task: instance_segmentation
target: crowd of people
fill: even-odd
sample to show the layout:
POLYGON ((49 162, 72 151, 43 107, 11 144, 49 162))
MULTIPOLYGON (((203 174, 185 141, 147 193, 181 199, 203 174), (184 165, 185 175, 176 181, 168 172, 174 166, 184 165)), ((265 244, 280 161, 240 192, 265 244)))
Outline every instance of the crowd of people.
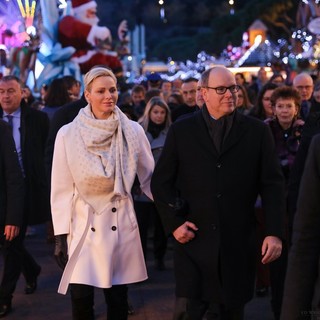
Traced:
POLYGON ((264 296, 270 293, 271 304, 275 319, 291 320, 320 315, 319 259, 320 255, 319 226, 320 222, 318 189, 320 185, 318 137, 311 142, 320 129, 320 83, 306 72, 298 73, 291 84, 279 73, 269 78, 264 68, 259 69, 256 81, 250 81, 241 73, 233 74, 223 66, 215 66, 203 72, 199 79, 191 78, 169 82, 156 73, 148 75, 145 82, 124 88, 119 85, 116 77, 110 69, 102 65, 91 68, 85 75, 82 97, 80 83, 70 76, 56 79, 43 88, 40 98, 33 97, 31 91, 14 76, 5 76, 0 79, 1 132, 0 147, 1 186, 0 201, 1 252, 4 258, 4 269, 0 287, 0 318, 11 312, 13 294, 21 272, 26 280, 25 294, 32 294, 36 289, 41 267, 24 247, 24 239, 29 225, 48 223, 47 240, 55 242, 54 256, 63 273, 58 292, 64 294, 70 289, 73 319, 94 319, 94 287, 103 288, 109 320, 126 320, 130 309, 127 284, 147 280, 146 261, 148 242, 152 231, 154 266, 159 272, 166 269, 165 259, 168 237, 173 239, 176 298, 173 320, 244 319, 244 306, 255 295, 264 296))

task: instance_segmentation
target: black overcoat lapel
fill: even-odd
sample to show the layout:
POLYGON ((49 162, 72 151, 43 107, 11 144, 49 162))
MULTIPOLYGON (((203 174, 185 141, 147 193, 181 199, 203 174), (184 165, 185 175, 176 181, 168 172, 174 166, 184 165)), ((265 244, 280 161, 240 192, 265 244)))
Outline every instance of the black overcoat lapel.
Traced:
POLYGON ((222 146, 221 151, 221 155, 226 152, 241 140, 242 137, 245 133, 247 129, 246 128, 244 120, 244 116, 236 112, 234 116, 233 123, 230 131, 228 136, 227 136, 225 141, 222 146))

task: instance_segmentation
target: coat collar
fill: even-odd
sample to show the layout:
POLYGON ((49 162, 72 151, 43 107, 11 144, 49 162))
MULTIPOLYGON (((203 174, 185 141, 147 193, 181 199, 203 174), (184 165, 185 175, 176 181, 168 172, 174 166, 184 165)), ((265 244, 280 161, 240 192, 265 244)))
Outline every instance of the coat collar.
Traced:
POLYGON ((245 121, 246 123, 246 116, 242 115, 236 110, 235 117, 234 115, 233 123, 232 127, 221 149, 220 155, 217 151, 210 137, 210 135, 201 111, 197 111, 194 115, 195 122, 199 129, 200 130, 195 130, 195 134, 200 145, 201 145, 216 157, 221 156, 236 144, 242 137, 246 130, 245 121))

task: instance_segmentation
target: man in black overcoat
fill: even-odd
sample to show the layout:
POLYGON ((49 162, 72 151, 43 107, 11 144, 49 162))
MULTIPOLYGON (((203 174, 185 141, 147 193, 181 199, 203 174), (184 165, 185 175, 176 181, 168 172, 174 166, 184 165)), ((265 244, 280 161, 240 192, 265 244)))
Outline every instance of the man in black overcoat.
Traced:
POLYGON ((166 232, 174 235, 174 263, 177 298, 174 319, 201 320, 207 310, 207 319, 243 319, 244 306, 253 296, 255 273, 256 245, 254 204, 260 193, 266 217, 266 235, 261 250, 262 263, 270 263, 281 255, 285 204, 284 180, 278 160, 271 132, 265 124, 255 119, 247 117, 235 111, 238 89, 233 74, 224 66, 216 66, 202 73, 202 92, 205 104, 201 110, 174 123, 170 128, 164 148, 154 173, 151 187, 155 202, 161 216, 166 232))
POLYGON ((36 289, 37 285, 37 281, 41 268, 26 249, 23 244, 24 239, 27 226, 31 225, 44 223, 50 219, 50 208, 48 184, 45 172, 44 159, 45 142, 47 138, 49 127, 49 120, 46 114, 40 111, 36 110, 24 105, 22 99, 22 87, 19 79, 13 76, 6 76, 0 79, 0 118, 9 123, 12 129, 12 134, 14 139, 20 166, 24 179, 25 189, 24 212, 23 221, 18 239, 20 243, 21 250, 16 251, 16 260, 10 267, 10 283, 1 283, 1 288, 2 292, 7 292, 0 298, 0 315, 3 305, 11 303, 12 295, 21 272, 23 273, 26 281, 25 294, 32 294, 36 289))

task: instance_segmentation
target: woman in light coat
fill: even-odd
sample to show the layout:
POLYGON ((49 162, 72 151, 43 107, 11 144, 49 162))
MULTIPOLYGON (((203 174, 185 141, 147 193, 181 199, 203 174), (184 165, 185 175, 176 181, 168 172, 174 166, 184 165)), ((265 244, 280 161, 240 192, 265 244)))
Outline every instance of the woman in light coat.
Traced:
POLYGON ((154 166, 154 162, 149 143, 142 127, 125 116, 116 105, 118 95, 115 76, 108 68, 97 67, 90 70, 85 76, 85 95, 88 105, 82 109, 72 123, 66 125, 59 130, 56 140, 53 161, 51 202, 54 230, 56 237, 55 255, 59 265, 65 267, 58 292, 65 294, 70 284, 73 319, 94 319, 94 287, 103 288, 108 309, 108 320, 118 320, 127 319, 127 284, 145 280, 147 276, 136 217, 130 191, 136 175, 138 175, 141 188, 145 194, 151 198, 149 184, 154 166))

